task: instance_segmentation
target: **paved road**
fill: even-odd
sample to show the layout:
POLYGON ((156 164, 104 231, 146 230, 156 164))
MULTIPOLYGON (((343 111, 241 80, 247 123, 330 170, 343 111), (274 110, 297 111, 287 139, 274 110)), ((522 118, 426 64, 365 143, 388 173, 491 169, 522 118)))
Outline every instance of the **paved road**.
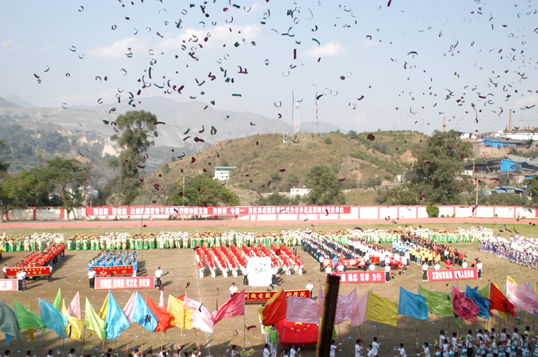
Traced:
MULTIPOLYGON (((394 222, 394 220, 377 219, 361 219, 359 220, 289 220, 270 221, 260 220, 256 221, 248 220, 200 220, 194 221, 164 220, 144 221, 145 227, 205 227, 209 226, 220 227, 268 226, 312 225, 354 225, 359 226, 362 224, 389 224, 394 222)), ((27 228, 34 229, 84 228, 115 228, 140 227, 141 223, 139 220, 130 220, 110 221, 101 220, 97 221, 37 221, 9 222, 0 224, 0 230, 9 229, 23 229, 27 228)), ((431 223, 468 223, 480 225, 484 223, 519 224, 538 223, 536 219, 524 219, 519 220, 515 219, 485 218, 432 218, 418 219, 415 218, 411 219, 399 219, 395 221, 399 225, 403 225, 407 224, 412 225, 431 223)))

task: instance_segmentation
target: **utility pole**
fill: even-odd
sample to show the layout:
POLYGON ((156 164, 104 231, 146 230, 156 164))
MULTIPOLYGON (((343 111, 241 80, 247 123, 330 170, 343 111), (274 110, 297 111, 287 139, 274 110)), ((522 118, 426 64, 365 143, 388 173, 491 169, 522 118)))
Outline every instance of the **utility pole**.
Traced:
MULTIPOLYGON (((478 206, 479 188, 479 181, 480 180, 476 179, 476 206, 478 206)), ((475 211, 476 213, 476 210, 475 211)))

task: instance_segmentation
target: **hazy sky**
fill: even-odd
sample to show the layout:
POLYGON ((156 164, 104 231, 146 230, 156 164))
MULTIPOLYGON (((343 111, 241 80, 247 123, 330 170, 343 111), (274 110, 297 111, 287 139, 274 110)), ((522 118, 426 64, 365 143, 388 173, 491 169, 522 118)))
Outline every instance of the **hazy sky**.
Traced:
POLYGON ((514 122, 517 127, 520 119, 533 121, 524 123, 538 124, 538 89, 538 1, 489 1, 458 0, 433 2, 393 0, 373 1, 264 1, 222 0, 199 2, 154 0, 66 1, 0 1, 0 96, 16 94, 37 106, 96 105, 101 97, 103 110, 111 110, 119 95, 124 103, 134 96, 137 109, 144 109, 143 97, 164 95, 181 102, 198 100, 222 109, 253 112, 291 122, 292 90, 296 99, 302 99, 300 113, 303 122, 316 120, 359 131, 382 129, 416 129, 427 133, 442 128, 442 117, 447 116, 448 127, 466 131, 487 131, 504 129, 508 121, 508 109, 515 109, 514 122), (137 97, 145 81, 147 86, 137 97), (239 66, 249 74, 239 73, 239 66))

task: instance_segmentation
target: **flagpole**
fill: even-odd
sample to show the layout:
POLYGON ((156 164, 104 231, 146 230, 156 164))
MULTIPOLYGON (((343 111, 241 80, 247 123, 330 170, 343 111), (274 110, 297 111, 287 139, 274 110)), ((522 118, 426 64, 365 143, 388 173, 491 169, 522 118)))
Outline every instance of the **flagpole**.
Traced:
POLYGON ((163 337, 161 347, 161 355, 162 353, 165 340, 165 331, 163 331, 163 337))
POLYGON ((115 342, 116 354, 118 354, 118 353, 117 338, 116 340, 115 338, 115 342))
POLYGON ((419 342, 418 333, 418 320, 417 318, 416 325, 416 342, 417 356, 419 353, 419 344, 418 340, 419 342))
POLYGON ((85 340, 85 336, 84 332, 85 324, 83 324, 82 337, 82 354, 84 357, 84 348, 85 340))
POLYGON ((130 324, 128 331, 128 340, 126 344, 125 354, 127 357, 129 345, 131 336, 130 332, 131 330, 131 326, 130 324))
POLYGON ((195 338, 198 351, 199 353, 200 351, 200 349, 197 336, 197 329, 194 329, 195 333, 195 338))
POLYGON ((144 330, 146 329, 143 329, 142 332, 141 337, 142 335, 141 350, 142 348, 141 354, 144 354, 144 347, 143 349, 144 343, 144 330))
POLYGON ((245 318, 246 314, 243 314, 244 320, 244 350, 246 350, 246 316, 245 318))

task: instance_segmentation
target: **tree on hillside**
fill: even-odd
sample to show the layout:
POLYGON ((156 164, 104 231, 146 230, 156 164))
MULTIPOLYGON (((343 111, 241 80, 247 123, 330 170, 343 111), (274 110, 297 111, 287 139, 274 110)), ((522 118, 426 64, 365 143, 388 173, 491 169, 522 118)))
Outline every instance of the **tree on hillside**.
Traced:
POLYGON ((306 196, 306 204, 319 205, 344 204, 345 202, 345 197, 341 190, 341 185, 336 175, 329 167, 322 165, 314 165, 307 175, 307 186, 311 189, 310 193, 306 196))
POLYGON ((531 198, 533 204, 538 204, 538 175, 536 175, 529 180, 525 180, 525 184, 529 185, 528 186, 528 190, 530 194, 531 198))
POLYGON ((110 160, 109 165, 114 168, 119 170, 119 174, 110 181, 112 190, 116 203, 127 205, 131 204, 135 200, 139 193, 142 184, 141 169, 145 168, 145 164, 147 157, 146 153, 149 147, 154 145, 153 138, 157 136, 156 127, 155 123, 159 121, 153 113, 143 111, 130 111, 123 115, 118 116, 114 129, 115 133, 111 138, 121 150, 119 157, 110 160))
MULTIPOLYGON (((9 167, 9 163, 3 162, 5 161, 0 161, 0 177, 2 174, 3 173, 7 173, 7 171, 9 167)), ((0 151, 2 151, 5 147, 6 146, 4 142, 1 139, 0 142, 0 151)), ((1 177, 0 178, 1 180, 1 177)))
POLYGON ((472 180, 462 174, 465 160, 473 157, 471 143, 462 141, 458 131, 452 130, 445 133, 436 130, 426 141, 422 143, 416 155, 417 160, 413 165, 406 177, 409 181, 400 187, 378 192, 378 203, 387 204, 460 204, 465 202, 462 193, 471 191, 474 187, 472 180))
POLYGON ((294 205, 298 205, 300 201, 300 196, 296 195, 295 197, 289 198, 287 196, 279 194, 278 192, 274 192, 266 197, 261 196, 256 200, 255 204, 259 206, 279 206, 294 205))
POLYGON ((67 218, 76 206, 82 205, 84 201, 83 191, 84 192, 83 186, 91 174, 91 170, 84 167, 80 162, 75 159, 64 159, 58 157, 47 161, 47 165, 38 171, 39 182, 47 182, 50 186, 50 192, 61 200, 62 206, 67 212, 67 218))
MULTIPOLYGON (((190 183, 183 193, 185 200, 185 204, 191 206, 234 206, 239 205, 240 201, 237 195, 229 190, 218 181, 204 176, 200 176, 190 183)), ((179 195, 174 195, 173 202, 174 205, 183 205, 183 198, 179 195)))
POLYGON ((25 207, 28 205, 28 201, 32 194, 32 190, 39 185, 38 184, 36 177, 31 171, 26 170, 17 174, 10 174, 6 173, 2 175, 2 179, 0 182, 0 215, 3 221, 4 215, 10 210, 16 207, 25 207))

